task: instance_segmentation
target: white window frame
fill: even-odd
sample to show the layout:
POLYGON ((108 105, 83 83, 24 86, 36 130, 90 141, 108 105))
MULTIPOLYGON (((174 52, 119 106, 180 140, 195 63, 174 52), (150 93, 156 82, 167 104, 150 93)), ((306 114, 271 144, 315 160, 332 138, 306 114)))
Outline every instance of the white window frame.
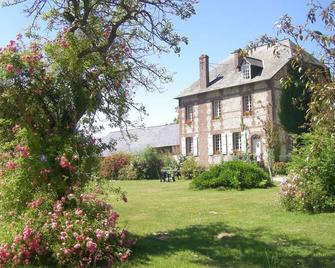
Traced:
POLYGON ((188 121, 192 121, 193 119, 193 105, 187 105, 185 108, 185 120, 188 121))
POLYGON ((251 113, 252 111, 252 96, 250 95, 244 95, 243 97, 242 95, 243 109, 243 113, 251 113))
POLYGON ((193 137, 186 137, 185 140, 185 152, 187 156, 192 155, 193 155, 193 137))
POLYGON ((245 79, 250 79, 251 77, 251 65, 248 63, 246 62, 242 64, 241 69, 242 77, 245 79))
POLYGON ((220 100, 216 100, 212 102, 212 115, 213 119, 217 119, 221 117, 221 102, 220 100))
POLYGON ((221 154, 222 152, 222 141, 221 134, 217 134, 213 135, 213 153, 216 154, 221 154))
POLYGON ((241 133, 242 132, 235 132, 233 133, 232 134, 232 139, 233 151, 236 151, 241 152, 242 148, 241 133))

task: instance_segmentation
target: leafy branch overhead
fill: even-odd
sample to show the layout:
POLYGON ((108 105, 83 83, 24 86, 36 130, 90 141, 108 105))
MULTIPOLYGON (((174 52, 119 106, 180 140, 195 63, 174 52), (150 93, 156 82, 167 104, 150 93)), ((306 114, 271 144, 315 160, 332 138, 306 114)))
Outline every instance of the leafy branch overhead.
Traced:
MULTIPOLYGON (((163 67, 147 61, 148 56, 174 51, 179 54, 182 43, 187 44, 187 38, 176 33, 171 19, 176 16, 184 20, 195 14, 194 5, 197 1, 191 0, 143 0, 133 1, 127 0, 97 1, 79 0, 57 1, 8 1, 3 5, 27 4, 26 13, 34 18, 32 27, 41 19, 47 22, 49 30, 58 33, 56 40, 40 42, 41 49, 40 56, 42 71, 48 76, 60 75, 62 79, 52 84, 41 81, 50 94, 44 94, 34 97, 45 103, 44 112, 51 122, 49 128, 53 128, 66 122, 69 129, 74 129, 81 118, 91 126, 97 112, 103 113, 113 126, 119 126, 132 124, 126 118, 130 109, 136 109, 141 112, 145 112, 144 107, 134 102, 133 98, 135 87, 143 87, 150 91, 158 90, 160 84, 171 81, 171 77, 163 67)), ((15 77, 16 83, 22 83, 22 79, 15 77)), ((30 51, 21 49, 22 54, 30 51)), ((4 85, 0 85, 0 90, 4 90, 4 85)))

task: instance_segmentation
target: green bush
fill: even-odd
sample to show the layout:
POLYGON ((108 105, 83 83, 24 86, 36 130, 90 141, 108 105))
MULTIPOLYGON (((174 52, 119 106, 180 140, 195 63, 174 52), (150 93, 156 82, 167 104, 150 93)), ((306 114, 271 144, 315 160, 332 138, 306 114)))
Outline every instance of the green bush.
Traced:
POLYGON ((287 163, 283 162, 274 162, 272 166, 272 170, 274 175, 287 175, 287 163))
POLYGON ((132 163, 124 167, 119 170, 118 179, 121 180, 137 180, 139 179, 139 175, 136 168, 135 169, 132 163))
POLYGON ((201 167, 199 165, 195 159, 194 157, 188 157, 187 159, 183 161, 180 167, 180 175, 182 179, 193 179, 203 172, 204 169, 201 167))
POLYGON ((133 166, 137 173, 139 179, 159 179, 161 175, 161 170, 163 166, 163 163, 161 155, 156 149, 149 147, 142 152, 136 155, 133 160, 133 166))
POLYGON ((263 188, 271 186, 271 181, 269 175, 261 168, 255 164, 245 162, 237 160, 226 162, 222 162, 221 164, 212 166, 208 171, 204 172, 198 176, 192 181, 191 186, 197 189, 215 188, 230 189, 238 189, 259 188, 263 188))
POLYGON ((296 144, 291 156, 291 161, 289 164, 289 175, 287 181, 284 181, 281 186, 281 200, 284 206, 289 210, 307 211, 315 213, 318 212, 335 211, 335 139, 332 135, 326 134, 321 131, 315 131, 312 133, 307 133, 299 136, 299 144, 296 144))

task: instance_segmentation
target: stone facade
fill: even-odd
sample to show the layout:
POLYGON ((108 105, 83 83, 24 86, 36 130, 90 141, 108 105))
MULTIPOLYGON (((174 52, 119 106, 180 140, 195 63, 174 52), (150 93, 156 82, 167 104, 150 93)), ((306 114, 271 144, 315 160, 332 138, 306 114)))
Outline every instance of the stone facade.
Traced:
MULTIPOLYGON (((211 90, 204 88, 206 74, 203 74, 204 61, 206 59, 203 54, 199 59, 200 69, 200 77, 198 87, 194 93, 182 95, 177 98, 179 102, 180 142, 182 154, 195 156, 199 163, 205 166, 221 162, 223 160, 230 160, 235 154, 248 153, 256 155, 258 161, 266 163, 267 157, 267 146, 264 128, 265 122, 270 121, 276 124, 280 124, 278 115, 279 111, 279 103, 281 91, 280 80, 285 73, 285 64, 269 79, 259 79, 254 82, 250 79, 247 83, 211 90), (213 104, 217 100, 220 104, 220 116, 213 117, 213 104), (186 107, 192 107, 192 119, 187 118, 186 111, 186 107), (243 106, 246 98, 250 112, 245 110, 243 106), (187 139, 192 141, 192 145, 187 144, 187 139), (214 142, 213 135, 217 135, 214 142)), ((280 160, 285 161, 288 153, 288 135, 281 129, 279 130, 280 144, 280 160)), ((236 64, 236 56, 234 56, 230 62, 236 64)), ((242 72, 234 67, 232 72, 242 72)))

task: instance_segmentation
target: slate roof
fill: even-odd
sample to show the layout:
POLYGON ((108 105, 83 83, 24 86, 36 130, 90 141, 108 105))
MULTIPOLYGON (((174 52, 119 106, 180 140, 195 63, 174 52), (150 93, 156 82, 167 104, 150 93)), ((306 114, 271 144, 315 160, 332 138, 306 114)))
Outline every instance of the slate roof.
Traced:
POLYGON ((263 68, 263 65, 262 60, 250 57, 245 57, 244 59, 249 63, 254 66, 260 67, 263 68))
MULTIPOLYGON (((200 81, 198 80, 180 93, 176 98, 177 99, 184 97, 217 90, 242 85, 262 81, 269 80, 281 69, 285 66, 291 58, 293 49, 295 45, 288 39, 280 42, 281 45, 276 48, 277 53, 274 53, 274 47, 261 46, 249 51, 248 56, 245 60, 251 61, 255 65, 263 68, 261 74, 250 79, 244 79, 240 72, 236 71, 234 64, 234 54, 232 54, 215 67, 209 71, 209 87, 200 90, 200 81)), ((322 64, 310 54, 306 52, 304 56, 307 62, 318 65, 322 64)))
MULTIPOLYGON (((124 130, 124 132, 118 131, 110 133, 103 138, 103 142, 107 142, 112 140, 116 140, 117 144, 115 149, 116 151, 131 152, 131 153, 138 152, 144 149, 149 146, 156 148, 179 145, 179 124, 168 124, 166 125, 149 127, 145 128, 140 128, 128 130, 131 137, 130 138, 124 130)), ((102 153, 105 156, 112 154, 110 151, 106 151, 102 153)))

